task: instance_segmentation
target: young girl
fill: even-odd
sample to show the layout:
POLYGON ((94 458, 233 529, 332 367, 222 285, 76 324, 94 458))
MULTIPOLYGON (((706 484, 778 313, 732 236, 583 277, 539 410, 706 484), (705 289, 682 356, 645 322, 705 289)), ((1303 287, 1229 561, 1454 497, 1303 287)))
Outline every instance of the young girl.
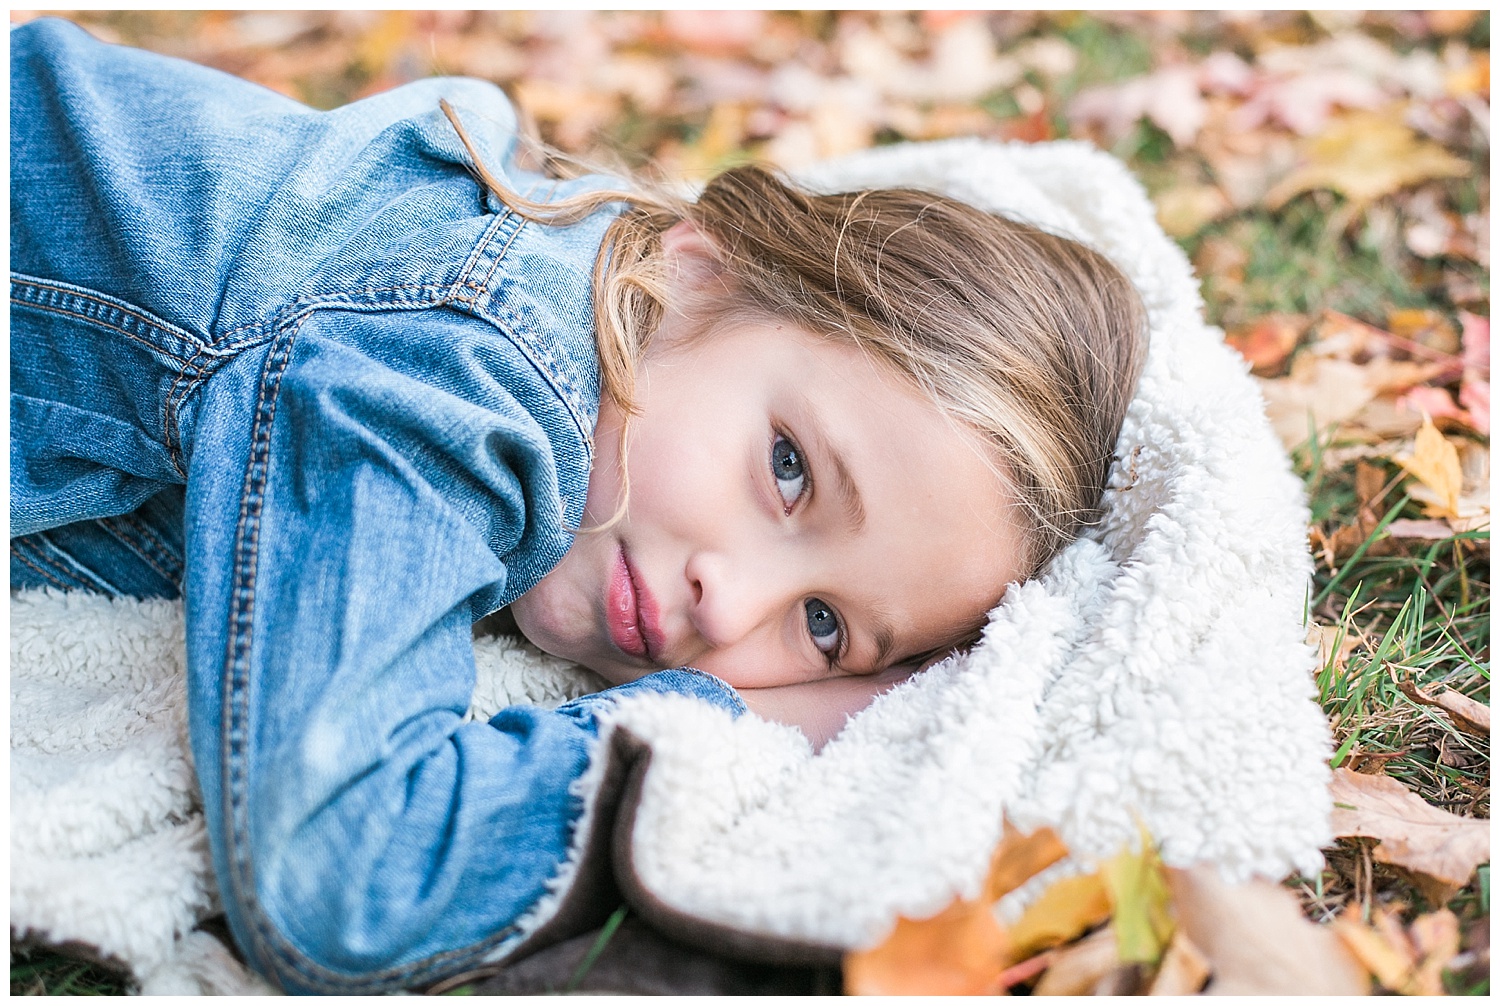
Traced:
POLYGON ((207 69, 96 42, 66 23, 38 21, 12 32, 11 584, 184 598, 192 740, 219 885, 232 931, 252 966, 290 991, 365 992, 418 986, 484 962, 549 888, 581 809, 568 787, 587 767, 602 710, 627 690, 674 691, 798 724, 817 741, 925 659, 970 642, 1009 583, 1029 577, 1092 518, 1144 351, 1144 312, 1122 274, 1087 248, 939 196, 908 189, 811 196, 757 168, 721 174, 692 202, 630 190, 600 175, 560 181, 520 168, 513 113, 495 88, 475 80, 426 80, 324 114, 207 69), (592 668, 619 686, 550 711, 512 707, 486 723, 463 723, 473 683, 472 623, 504 607, 537 646, 592 668))

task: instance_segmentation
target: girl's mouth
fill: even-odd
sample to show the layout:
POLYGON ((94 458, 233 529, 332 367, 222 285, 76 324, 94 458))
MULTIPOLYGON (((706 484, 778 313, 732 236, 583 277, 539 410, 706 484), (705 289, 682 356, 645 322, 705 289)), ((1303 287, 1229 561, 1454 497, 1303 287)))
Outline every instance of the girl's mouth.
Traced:
POLYGON ((654 600, 635 574, 621 545, 609 583, 606 598, 606 624, 611 640, 618 649, 633 657, 655 663, 655 655, 661 652, 664 642, 659 626, 659 619, 654 600))

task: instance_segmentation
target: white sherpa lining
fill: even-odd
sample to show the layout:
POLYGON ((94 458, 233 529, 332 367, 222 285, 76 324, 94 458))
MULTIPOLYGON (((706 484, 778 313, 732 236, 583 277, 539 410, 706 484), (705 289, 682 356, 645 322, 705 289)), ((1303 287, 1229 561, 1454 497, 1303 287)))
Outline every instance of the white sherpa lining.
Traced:
MULTIPOLYGON (((992 615, 981 643, 882 696, 817 755, 799 732, 671 695, 633 697, 619 703, 609 724, 650 747, 622 865, 665 912, 768 938, 839 948, 870 943, 901 913, 921 916, 978 887, 1005 814, 1022 827, 1053 823, 1081 860, 1111 854, 1146 824, 1170 863, 1215 862, 1234 878, 1318 869, 1328 831, 1328 729, 1312 695, 1312 652, 1301 640, 1310 569, 1301 494, 1244 367, 1206 324, 1187 259, 1159 229, 1144 193, 1119 162, 1080 143, 1025 145, 954 141, 874 150, 806 173, 805 180, 827 190, 898 184, 935 189, 1082 240, 1104 252, 1136 283, 1150 311, 1152 345, 1139 392, 1124 425, 1102 525, 1031 582, 1012 589, 992 615)), ((215 909, 212 877, 187 753, 179 605, 37 592, 12 596, 12 928, 15 935, 84 943, 129 965, 148 991, 229 991, 254 985, 188 931, 215 909)), ((511 643, 479 641, 476 708, 487 715, 510 700, 554 705, 597 684, 584 673, 511 643)), ((577 849, 548 896, 523 923, 528 932, 548 921, 576 868, 577 849)), ((588 807, 603 777, 602 758, 579 785, 588 807)))

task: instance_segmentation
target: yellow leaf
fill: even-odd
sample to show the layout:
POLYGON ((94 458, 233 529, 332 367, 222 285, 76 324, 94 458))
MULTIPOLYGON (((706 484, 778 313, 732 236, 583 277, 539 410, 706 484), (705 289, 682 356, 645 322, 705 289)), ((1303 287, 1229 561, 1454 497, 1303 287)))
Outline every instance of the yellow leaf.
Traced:
POLYGON ((898 919, 894 930, 882 943, 870 949, 848 953, 844 960, 845 993, 857 995, 962 995, 992 993, 997 979, 1011 959, 1011 940, 987 903, 957 900, 941 913, 925 920, 898 919))
POLYGON ((1436 493, 1439 501, 1435 515, 1458 517, 1458 503, 1463 480, 1457 449, 1437 430, 1430 417, 1424 414, 1424 422, 1416 437, 1412 454, 1396 457, 1397 462, 1410 474, 1436 493))
POLYGON ((1025 957, 1043 949, 1072 941, 1087 930, 1110 918, 1111 906, 1104 885, 1097 873, 1084 876, 1066 878, 1051 885, 1034 903, 1030 905, 1011 929, 1011 935, 1017 956, 1025 957))
POLYGON ((1338 191, 1357 204, 1364 204, 1407 187, 1433 178, 1465 177, 1471 173, 1471 165, 1431 142, 1419 139, 1392 111, 1362 111, 1345 114, 1306 146, 1304 162, 1268 192, 1265 202, 1273 210, 1301 192, 1323 188, 1338 191))
POLYGON ((1174 926, 1170 910, 1170 896, 1160 858, 1148 835, 1142 827, 1140 851, 1124 850, 1103 864, 1100 873, 1112 904, 1120 961, 1156 964, 1172 936, 1174 926))

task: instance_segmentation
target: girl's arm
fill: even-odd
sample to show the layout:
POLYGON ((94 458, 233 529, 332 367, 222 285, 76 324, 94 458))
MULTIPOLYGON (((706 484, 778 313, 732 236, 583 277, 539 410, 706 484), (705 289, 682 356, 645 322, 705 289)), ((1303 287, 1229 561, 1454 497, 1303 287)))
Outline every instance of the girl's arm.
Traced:
POLYGON ((739 694, 751 711, 764 718, 798 727, 809 739, 815 750, 820 749, 843 729, 849 718, 866 707, 878 696, 908 679, 918 669, 912 665, 898 665, 876 675, 839 677, 772 688, 740 689, 739 694))

